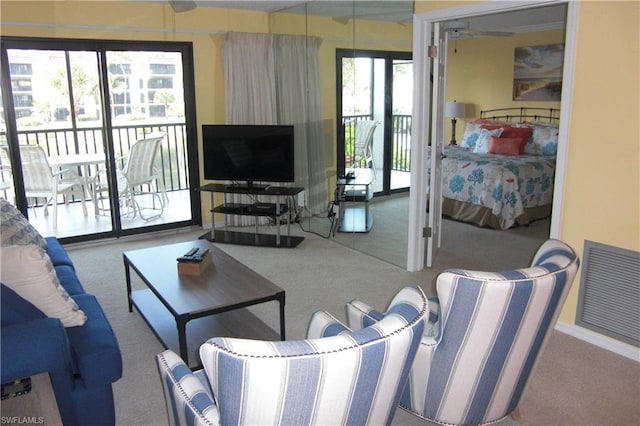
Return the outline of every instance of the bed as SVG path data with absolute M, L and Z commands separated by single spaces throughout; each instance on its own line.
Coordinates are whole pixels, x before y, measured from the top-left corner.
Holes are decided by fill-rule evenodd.
M 443 216 L 485 227 L 504 230 L 550 216 L 552 203 L 558 135 L 559 110 L 522 107 L 482 111 L 480 117 L 467 123 L 463 137 L 458 145 L 445 147 L 442 166 L 443 182 Z

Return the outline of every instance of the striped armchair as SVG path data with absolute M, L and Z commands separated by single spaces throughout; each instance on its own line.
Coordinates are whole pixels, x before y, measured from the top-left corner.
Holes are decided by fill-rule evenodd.
M 424 329 L 424 318 L 427 312 L 427 300 L 419 287 L 406 287 L 395 296 L 384 319 L 360 330 L 351 331 L 327 312 L 316 312 L 311 319 L 306 340 L 274 342 L 232 338 L 213 338 L 203 344 L 199 350 L 204 369 L 194 373 L 170 350 L 157 355 L 157 362 L 164 389 L 170 424 L 222 425 L 255 424 L 300 425 L 367 424 L 390 424 L 395 412 Z
M 510 414 L 515 418 L 519 417 L 518 404 L 553 327 L 579 267 L 579 259 L 569 246 L 560 241 L 551 239 L 545 242 L 538 250 L 529 268 L 497 273 L 448 269 L 437 278 L 440 314 L 438 319 L 431 317 L 431 330 L 426 330 L 414 361 L 407 386 L 400 401 L 401 407 L 422 418 L 442 424 L 473 425 L 495 422 Z M 366 326 L 386 316 L 361 302 L 355 301 L 347 305 L 349 324 L 352 328 Z M 429 306 L 433 314 L 438 308 Z

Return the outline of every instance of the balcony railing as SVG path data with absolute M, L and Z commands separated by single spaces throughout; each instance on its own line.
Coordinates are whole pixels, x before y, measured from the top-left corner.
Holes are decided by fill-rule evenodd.
M 189 179 L 187 163 L 186 130 L 184 123 L 163 123 L 161 124 L 144 124 L 120 126 L 113 126 L 112 131 L 114 146 L 114 154 L 120 168 L 124 167 L 128 153 L 133 143 L 149 134 L 159 132 L 166 133 L 167 137 L 162 143 L 158 160 L 158 165 L 162 171 L 163 182 L 167 191 L 175 191 L 189 188 Z M 91 154 L 104 152 L 104 129 L 100 127 L 75 128 L 41 128 L 18 131 L 19 145 L 41 145 L 48 156 L 54 156 L 76 154 Z M 103 165 L 95 165 L 90 170 L 90 175 L 95 176 Z M 0 145 L 7 146 L 6 133 L 0 133 Z M 0 161 L 6 162 L 4 155 Z
M 410 157 L 412 115 L 392 115 L 392 122 L 393 151 L 392 159 L 391 170 L 410 172 Z M 374 118 L 370 115 L 365 114 L 361 115 L 353 115 L 343 116 L 344 139 L 345 145 L 345 160 L 348 165 L 352 164 L 354 156 L 355 138 L 355 130 L 357 122 L 363 120 L 370 120 Z M 364 167 L 364 163 L 356 166 Z

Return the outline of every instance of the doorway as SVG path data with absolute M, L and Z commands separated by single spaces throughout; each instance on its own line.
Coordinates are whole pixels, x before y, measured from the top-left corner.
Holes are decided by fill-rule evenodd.
M 526 1 L 515 4 L 497 3 L 485 3 L 439 10 L 416 15 L 414 34 L 414 46 L 424 46 L 414 51 L 417 80 L 421 82 L 416 85 L 414 95 L 415 99 L 431 99 L 432 85 L 428 79 L 421 78 L 431 67 L 432 60 L 429 56 L 429 48 L 434 25 L 457 19 L 467 19 L 478 16 L 483 17 L 506 12 L 540 10 L 545 6 L 539 2 Z M 559 234 L 560 218 L 564 178 L 564 170 L 566 163 L 566 151 L 573 70 L 573 57 L 576 27 L 576 6 L 571 2 L 556 2 L 567 5 L 566 26 L 560 120 L 556 164 L 557 168 L 554 183 L 554 194 L 550 236 L 556 238 Z M 423 231 L 426 227 L 427 219 L 426 209 L 428 193 L 427 168 L 424 161 L 418 161 L 419 167 L 413 167 L 411 179 L 411 193 L 409 223 L 409 235 L 407 271 L 416 271 L 424 269 L 427 263 L 426 244 L 430 237 L 425 237 Z M 428 156 L 429 130 L 432 118 L 445 115 L 443 111 L 428 103 L 424 105 L 419 104 L 414 114 L 420 125 L 415 126 L 413 149 L 420 160 Z M 433 241 L 439 246 L 441 241 Z
M 366 167 L 372 169 L 372 189 L 376 196 L 408 191 L 410 175 L 411 132 L 412 114 L 412 97 L 407 95 L 413 92 L 413 67 L 412 54 L 408 52 L 374 51 L 366 50 L 337 49 L 336 53 L 337 103 L 338 125 L 337 150 L 338 175 L 343 175 L 351 169 Z M 373 132 L 371 151 L 372 155 L 362 160 L 357 155 L 355 130 L 359 121 L 372 120 L 377 124 Z
M 193 92 L 193 64 L 191 46 L 185 43 L 154 43 L 52 39 L 2 38 L 2 87 L 3 125 L 0 131 L 0 162 L 11 170 L 13 192 L 7 198 L 19 208 L 42 234 L 55 236 L 64 240 L 75 241 L 134 234 L 201 223 L 199 197 L 192 197 L 191 182 L 198 182 L 194 98 L 184 94 Z M 27 151 L 38 154 L 55 179 L 55 191 L 34 190 L 32 179 L 32 162 L 26 161 Z M 152 139 L 157 136 L 158 140 L 144 166 L 152 178 L 140 180 L 133 177 L 133 163 L 140 165 L 142 149 L 132 149 L 139 141 Z

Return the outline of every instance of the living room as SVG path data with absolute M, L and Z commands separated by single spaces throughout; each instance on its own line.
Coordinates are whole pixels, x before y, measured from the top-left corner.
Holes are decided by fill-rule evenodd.
M 576 46 L 569 132 L 568 157 L 560 221 L 553 233 L 573 247 L 582 258 L 584 241 L 588 240 L 636 251 L 640 248 L 638 224 L 639 211 L 638 178 L 638 142 L 634 136 L 638 123 L 638 103 L 637 98 L 624 105 L 605 103 L 602 99 L 628 99 L 628 93 L 638 93 L 637 71 L 638 57 L 637 27 L 638 5 L 622 2 L 611 5 L 595 2 L 576 5 L 576 18 L 580 29 L 575 33 Z M 194 58 L 195 104 L 199 123 L 225 123 L 224 77 L 222 58 L 224 31 L 269 33 L 271 21 L 267 13 L 202 7 L 192 12 L 175 13 L 168 4 L 152 2 L 37 2 L 2 1 L 2 37 L 52 37 L 82 39 L 180 41 L 193 43 Z M 578 275 L 560 318 L 561 322 L 575 327 L 575 319 L 578 308 L 580 275 Z M 366 294 L 350 294 L 349 288 L 332 288 L 336 300 L 321 309 L 341 310 L 345 298 L 357 297 L 367 300 Z M 620 156 L 602 156 L 602 141 L 614 139 L 627 154 Z M 451 7 L 447 2 L 415 2 L 416 14 Z M 340 34 L 344 26 L 329 23 L 323 27 L 328 38 L 348 40 L 351 34 Z M 290 303 L 288 313 L 301 321 L 310 315 L 309 306 Z M 140 322 L 140 336 L 155 350 L 160 349 L 152 335 Z M 592 64 L 603 62 L 613 64 L 606 79 L 593 70 Z M 393 281 L 414 280 L 414 276 L 396 269 L 385 278 Z M 333 270 L 346 270 L 362 258 L 354 252 L 355 260 L 335 263 Z M 208 201 L 202 194 L 200 213 L 201 218 L 209 218 Z M 613 206 L 625 199 L 626 208 L 602 208 L 594 204 L 594 200 Z M 145 424 L 145 407 L 136 407 L 130 420 L 138 417 Z M 111 292 L 124 304 L 124 283 Z M 271 251 L 246 253 L 247 262 Z M 292 337 L 302 335 L 301 325 L 288 333 Z M 122 347 L 137 344 L 133 338 L 120 341 Z M 81 252 L 74 248 L 79 265 L 92 259 L 82 260 Z M 336 90 L 327 90 L 323 95 L 332 100 Z M 86 249 L 97 255 L 101 249 L 97 246 Z M 281 260 L 269 254 L 268 259 L 279 265 Z M 327 57 L 331 57 L 334 46 L 327 46 Z M 627 419 L 637 419 L 637 414 L 627 412 Z M 149 385 L 153 386 L 157 377 L 148 377 Z M 350 277 L 351 282 L 359 282 L 364 277 Z M 329 109 L 325 117 L 334 118 L 335 114 Z M 87 274 L 91 268 L 82 264 L 81 269 Z M 386 267 L 376 266 L 372 271 L 384 271 Z M 327 108 L 334 103 L 328 100 L 323 103 Z M 613 126 L 600 126 L 603 122 L 617 124 Z M 637 349 L 630 349 L 631 353 L 637 357 Z M 115 404 L 132 405 L 123 400 Z M 598 194 L 594 196 L 592 188 L 597 188 Z M 637 363 L 632 368 L 637 372 Z M 117 391 L 127 393 L 124 388 Z

